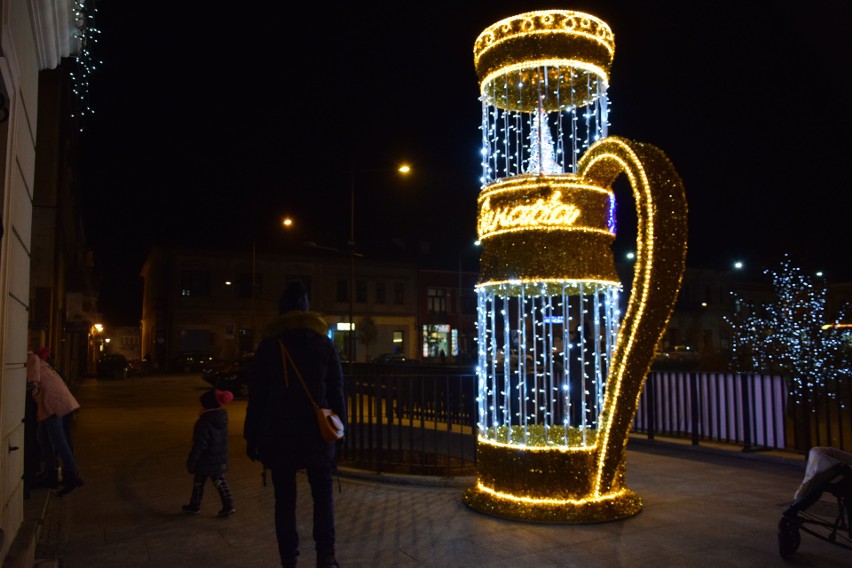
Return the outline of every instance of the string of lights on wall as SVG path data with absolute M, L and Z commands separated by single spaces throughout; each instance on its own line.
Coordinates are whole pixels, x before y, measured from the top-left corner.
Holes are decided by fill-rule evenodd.
M 69 75 L 75 100 L 74 109 L 71 114 L 72 118 L 76 118 L 79 131 L 84 131 L 87 119 L 94 114 L 89 98 L 91 77 L 102 62 L 95 57 L 95 49 L 100 31 L 95 22 L 95 16 L 97 9 L 93 0 L 75 0 L 73 5 L 76 30 L 75 34 L 79 45 L 79 49 L 73 58 L 74 64 L 69 67 Z

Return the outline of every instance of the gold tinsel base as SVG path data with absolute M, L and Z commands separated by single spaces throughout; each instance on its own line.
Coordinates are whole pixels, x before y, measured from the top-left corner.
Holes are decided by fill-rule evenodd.
M 613 521 L 633 516 L 639 513 L 643 506 L 642 497 L 627 488 L 610 496 L 593 500 L 582 500 L 575 502 L 534 502 L 503 497 L 484 490 L 477 486 L 465 490 L 463 502 L 474 511 L 498 517 L 514 520 L 533 522 L 573 524 L 587 524 Z

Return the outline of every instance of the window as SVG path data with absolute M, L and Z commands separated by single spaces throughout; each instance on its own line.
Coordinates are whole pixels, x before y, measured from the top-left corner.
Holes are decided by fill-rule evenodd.
M 384 282 L 377 282 L 375 286 L 375 304 L 386 304 L 386 291 Z
M 33 321 L 38 323 L 39 325 L 48 326 L 50 321 L 51 307 L 51 289 L 47 287 L 36 287 L 35 292 L 35 302 L 33 303 L 32 310 Z
M 237 277 L 237 281 L 236 294 L 238 298 L 252 298 L 253 282 L 252 273 L 240 273 Z
M 398 282 L 394 284 L 394 304 L 399 305 L 403 305 L 405 302 L 405 287 L 404 283 Z
M 309 276 L 305 275 L 292 275 L 286 277 L 285 282 L 285 286 L 294 281 L 301 281 L 303 284 L 307 293 L 309 300 L 311 297 L 311 280 Z
M 469 315 L 476 314 L 477 310 L 477 298 L 475 294 L 464 293 L 461 298 L 461 314 Z
M 348 280 L 344 279 L 338 279 L 337 281 L 336 302 L 348 302 L 349 298 L 349 284 Z
M 719 348 L 722 350 L 729 350 L 731 347 L 731 335 L 729 331 L 725 329 L 721 329 L 719 332 Z
M 186 296 L 205 297 L 210 295 L 210 275 L 208 271 L 198 270 L 182 270 L 180 277 L 180 296 Z
M 447 312 L 447 303 L 446 290 L 442 288 L 427 288 L 427 312 L 435 314 L 442 314 Z
M 355 302 L 360 303 L 367 303 L 367 282 L 363 280 L 357 280 L 355 283 Z

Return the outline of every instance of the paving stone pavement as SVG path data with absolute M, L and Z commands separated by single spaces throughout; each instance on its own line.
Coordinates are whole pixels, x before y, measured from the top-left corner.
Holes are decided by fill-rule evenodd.
M 760 454 L 631 439 L 627 459 L 627 484 L 645 500 L 640 514 L 625 520 L 589 525 L 556 525 L 510 521 L 473 512 L 462 503 L 462 493 L 474 478 L 430 478 L 374 475 L 345 469 L 335 483 L 338 558 L 343 568 L 610 567 L 753 567 L 790 566 L 778 553 L 776 526 L 805 473 L 803 456 Z M 241 431 L 246 401 L 236 400 L 229 406 L 231 469 L 227 476 L 235 495 L 237 514 L 218 519 L 219 501 L 211 486 L 207 491 L 200 516 L 185 516 L 179 509 L 188 499 L 192 477 L 184 470 L 197 398 L 207 387 L 197 376 L 135 378 L 124 381 L 86 381 L 75 389 L 82 406 L 75 425 L 75 448 L 86 485 L 61 498 L 48 490 L 34 490 L 27 508 L 35 510 L 48 499 L 36 560 L 64 568 L 163 567 L 278 567 L 272 512 L 273 488 L 261 484 L 261 467 L 244 457 Z M 805 535 L 792 566 L 832 567 L 852 566 L 852 552 Z M 302 539 L 300 566 L 314 566 L 309 486 L 303 474 L 299 479 L 299 528 Z

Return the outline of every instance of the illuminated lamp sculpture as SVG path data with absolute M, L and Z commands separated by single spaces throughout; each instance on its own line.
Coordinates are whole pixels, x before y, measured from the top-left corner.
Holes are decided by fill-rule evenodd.
M 636 515 L 642 508 L 642 498 L 626 487 L 626 447 L 630 428 L 657 343 L 667 326 L 681 283 L 686 255 L 687 209 L 682 181 L 665 155 L 653 146 L 607 135 L 607 89 L 615 39 L 607 24 L 594 16 L 572 11 L 553 10 L 525 13 L 499 21 L 482 32 L 474 44 L 474 56 L 482 103 L 483 178 L 478 203 L 478 235 L 482 245 L 478 299 L 478 392 L 477 481 L 464 492 L 464 502 L 473 510 L 506 518 L 541 522 L 582 523 L 609 521 Z M 623 172 L 631 185 L 637 213 L 637 254 L 632 287 L 623 320 L 619 308 L 620 285 L 611 248 L 615 235 L 615 198 L 611 186 Z

